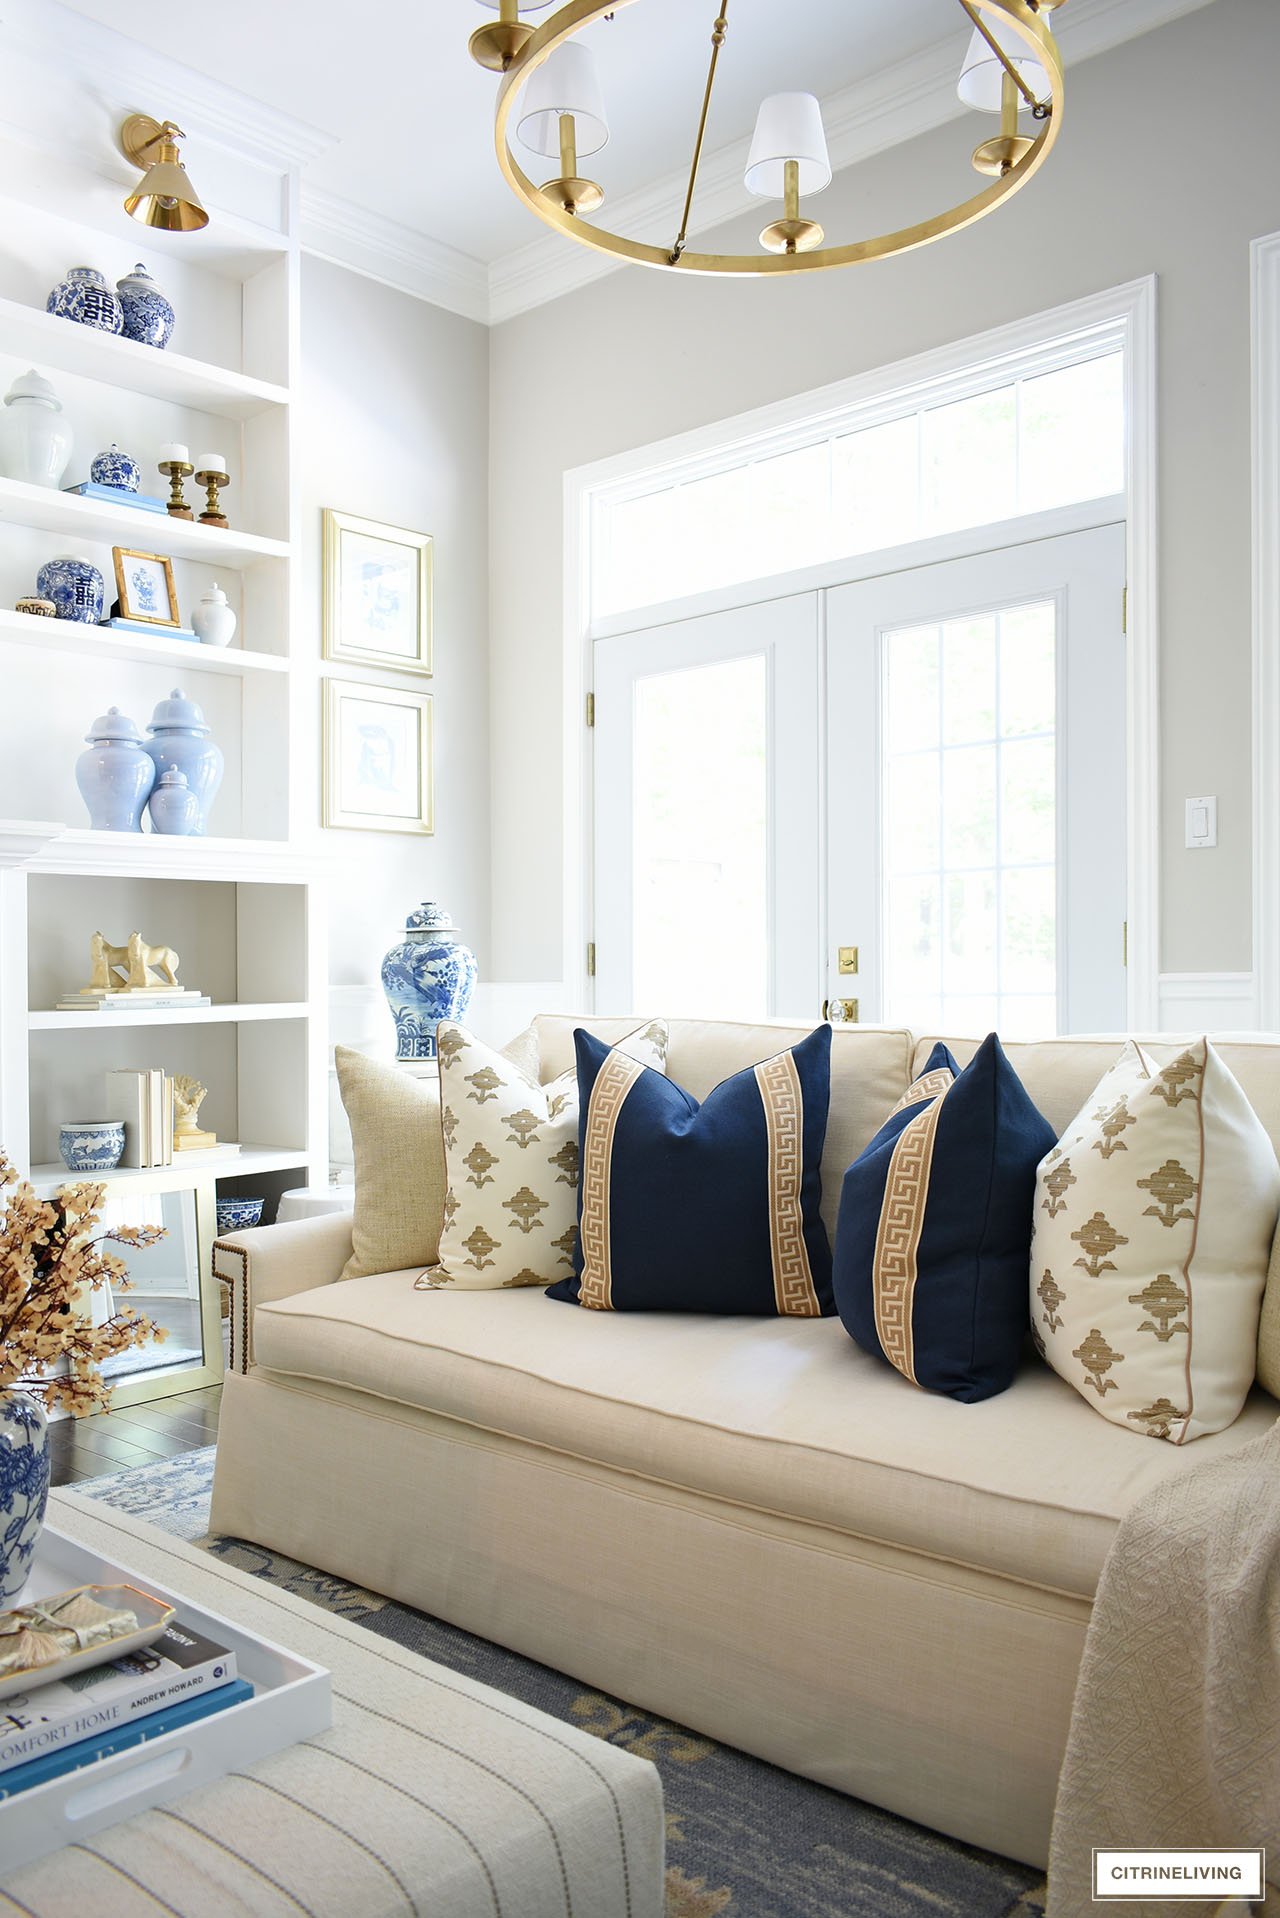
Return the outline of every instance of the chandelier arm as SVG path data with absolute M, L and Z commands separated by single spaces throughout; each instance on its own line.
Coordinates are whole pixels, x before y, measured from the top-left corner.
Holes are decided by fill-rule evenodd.
M 707 122 L 712 91 L 720 49 L 726 36 L 728 0 L 720 0 L 719 12 L 713 26 L 712 37 L 712 49 L 680 228 L 670 256 L 670 264 L 675 265 L 684 251 L 690 215 Z
M 958 4 L 970 20 L 973 26 L 990 48 L 1008 76 L 1012 78 L 1027 104 L 1033 110 L 1039 109 L 1041 103 L 1023 79 L 1015 64 L 1006 53 L 986 24 L 978 10 L 969 0 L 958 0 Z

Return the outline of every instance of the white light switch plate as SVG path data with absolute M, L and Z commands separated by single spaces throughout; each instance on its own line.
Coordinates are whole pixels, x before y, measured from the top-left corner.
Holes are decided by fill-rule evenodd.
M 1185 844 L 1188 849 L 1202 849 L 1215 847 L 1217 843 L 1217 796 L 1187 798 L 1185 802 Z

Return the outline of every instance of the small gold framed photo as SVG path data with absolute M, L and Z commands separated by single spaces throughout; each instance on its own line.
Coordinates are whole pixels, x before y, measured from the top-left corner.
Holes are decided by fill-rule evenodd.
M 114 570 L 120 616 L 135 621 L 163 627 L 178 627 L 181 622 L 171 559 L 165 556 L 112 547 Z
M 323 653 L 328 659 L 428 676 L 432 673 L 432 596 L 433 544 L 432 537 L 326 508 L 323 514 Z
M 323 683 L 324 744 L 323 765 L 323 824 L 327 827 L 422 834 L 433 833 L 432 696 L 354 680 L 326 678 Z

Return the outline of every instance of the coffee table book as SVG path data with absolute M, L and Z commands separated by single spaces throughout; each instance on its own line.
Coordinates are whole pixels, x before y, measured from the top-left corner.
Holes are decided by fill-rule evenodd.
M 0 1801 L 0 1877 L 64 1845 L 178 1797 L 327 1729 L 331 1722 L 330 1677 L 324 1669 L 187 1600 L 182 1593 L 132 1574 L 129 1568 L 88 1550 L 47 1525 L 38 1545 L 32 1573 L 18 1605 L 84 1584 L 114 1585 L 136 1583 L 175 1606 L 182 1621 L 234 1654 L 240 1676 L 255 1687 L 252 1699 Z

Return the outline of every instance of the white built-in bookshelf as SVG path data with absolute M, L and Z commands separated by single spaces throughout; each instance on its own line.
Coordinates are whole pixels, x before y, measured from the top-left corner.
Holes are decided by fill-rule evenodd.
M 10 127 L 0 140 L 0 395 L 30 366 L 52 380 L 77 437 L 63 486 L 87 479 L 90 459 L 113 441 L 141 461 L 144 492 L 168 495 L 156 463 L 164 441 L 226 451 L 228 531 L 0 478 L 0 1143 L 43 1190 L 67 1179 L 56 1150 L 59 1121 L 98 1117 L 108 1069 L 153 1066 L 197 1077 L 210 1088 L 199 1123 L 242 1147 L 239 1159 L 106 1175 L 113 1194 L 193 1188 L 206 1226 L 215 1193 L 266 1192 L 327 1178 L 324 931 L 315 827 L 318 691 L 313 648 L 295 643 L 299 535 L 292 404 L 298 376 L 297 173 L 283 168 L 273 193 L 252 182 L 263 219 L 235 211 L 237 167 L 224 150 L 194 174 L 211 212 L 210 227 L 194 236 L 152 232 L 127 219 L 120 202 L 135 174 L 121 158 L 75 145 L 54 164 L 47 147 Z M 145 728 L 155 705 L 177 686 L 198 702 L 226 758 L 225 778 L 202 839 L 91 831 L 73 772 L 91 721 L 114 704 Z M 113 596 L 113 544 L 171 557 L 183 620 L 215 580 L 238 612 L 238 630 L 229 649 L 16 613 L 45 559 L 71 553 L 94 561 Z M 59 998 L 88 981 L 89 938 L 97 929 L 118 944 L 133 930 L 180 953 L 180 983 L 211 996 L 209 1007 L 103 1014 L 57 1011 Z M 74 264 L 95 265 L 111 284 L 143 260 L 178 312 L 173 339 L 163 352 L 46 314 L 47 293 Z M 182 101 L 119 99 L 118 118 L 139 105 L 180 115 Z M 204 493 L 188 479 L 187 500 L 199 511 Z M 230 182 L 224 209 L 215 202 L 220 181 Z

